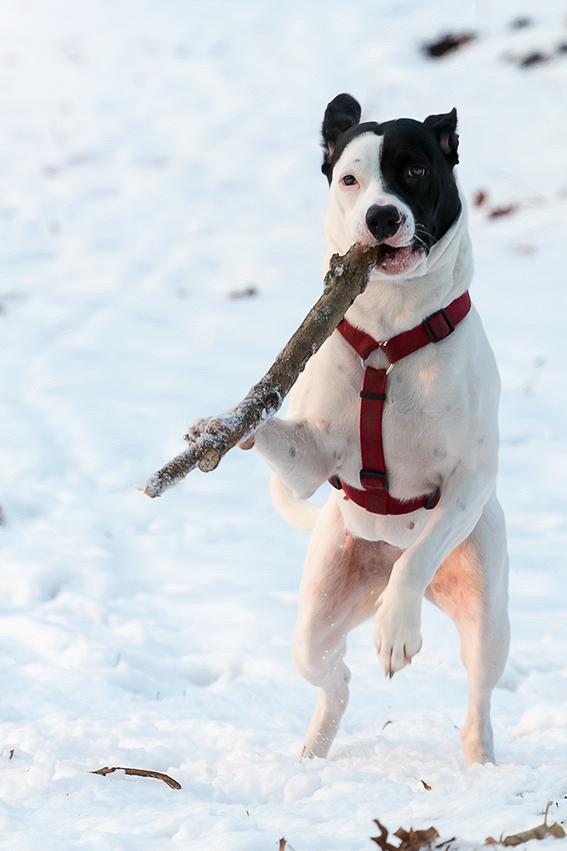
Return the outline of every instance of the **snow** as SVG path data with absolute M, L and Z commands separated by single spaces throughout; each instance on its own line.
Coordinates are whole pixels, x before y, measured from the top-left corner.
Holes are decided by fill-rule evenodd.
M 457 836 L 463 849 L 540 824 L 549 799 L 551 821 L 567 820 L 567 563 L 567 394 L 566 375 L 567 56 L 522 70 L 511 58 L 553 49 L 567 38 L 564 2 L 436 2 L 323 2 L 200 0 L 49 0 L 22 0 L 0 6 L 0 265 L 0 356 L 2 552 L 0 583 L 0 846 L 7 849 L 270 851 L 284 835 L 296 851 L 369 851 L 377 817 L 391 829 L 436 826 L 442 840 Z M 461 144 L 460 182 L 469 200 L 482 188 L 488 203 L 470 213 L 476 268 L 473 295 L 495 349 L 503 380 L 500 494 L 510 531 L 512 644 L 509 664 L 492 703 L 498 764 L 465 770 L 458 733 L 466 711 L 466 680 L 452 623 L 426 603 L 423 649 L 410 668 L 388 681 L 378 669 L 370 622 L 351 633 L 347 661 L 353 672 L 351 701 L 329 760 L 301 761 L 295 756 L 314 706 L 315 692 L 292 667 L 291 640 L 306 534 L 287 526 L 271 506 L 267 469 L 253 452 L 232 451 L 210 475 L 197 472 L 158 500 L 135 489 L 184 447 L 182 437 L 193 418 L 219 413 L 242 398 L 263 373 L 320 294 L 326 181 L 320 173 L 319 128 L 326 102 L 343 90 L 358 97 L 367 117 L 423 117 L 458 107 Z M 478 31 L 478 40 L 441 60 L 424 59 L 419 44 L 448 31 Z M 178 792 L 156 779 L 89 773 L 106 765 L 165 771 L 182 784 Z M 487 209 L 518 204 L 516 213 L 490 220 Z M 515 31 L 508 26 L 519 14 L 533 16 L 533 26 Z M 256 298 L 230 299 L 229 292 L 256 286 Z M 532 847 L 562 847 L 550 837 Z

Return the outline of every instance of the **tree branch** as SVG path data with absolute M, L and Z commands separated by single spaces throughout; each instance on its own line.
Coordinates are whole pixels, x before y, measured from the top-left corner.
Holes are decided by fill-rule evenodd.
M 270 369 L 239 404 L 225 413 L 202 422 L 201 428 L 196 428 L 190 436 L 190 446 L 151 477 L 145 485 L 144 492 L 152 498 L 159 496 L 198 466 L 204 473 L 215 469 L 223 455 L 231 448 L 247 439 L 265 422 L 279 410 L 285 398 L 308 361 L 335 329 L 356 297 L 362 293 L 366 287 L 370 270 L 380 256 L 381 246 L 366 249 L 355 243 L 344 256 L 333 255 L 324 284 L 324 292 L 280 354 Z
M 148 777 L 160 779 L 173 789 L 182 789 L 181 785 L 174 779 L 163 773 L 150 770 L 121 767 L 105 767 L 90 773 L 105 776 L 116 771 L 124 771 L 126 775 Z

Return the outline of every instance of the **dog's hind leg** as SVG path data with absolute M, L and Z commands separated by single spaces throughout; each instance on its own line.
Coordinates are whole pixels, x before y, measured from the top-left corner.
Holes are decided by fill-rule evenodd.
M 476 527 L 468 539 L 455 549 L 438 570 L 425 595 L 431 599 L 454 620 L 461 636 L 461 658 L 467 670 L 469 685 L 469 700 L 467 717 L 462 728 L 461 737 L 466 764 L 494 762 L 493 738 L 490 717 L 490 705 L 491 693 L 501 677 L 507 658 L 509 643 L 509 623 L 507 611 L 507 586 L 508 564 L 503 513 L 494 495 L 487 505 Z
M 338 501 L 341 497 L 333 493 L 319 516 L 308 550 L 300 592 L 299 613 L 293 641 L 293 653 L 296 667 L 306 680 L 319 688 L 318 702 L 305 740 L 300 752 L 300 756 L 326 756 L 336 733 L 348 701 L 348 684 L 350 673 L 344 661 L 347 632 L 375 612 L 377 599 L 387 582 L 393 564 L 402 551 L 383 542 L 370 542 L 354 538 L 346 532 Z

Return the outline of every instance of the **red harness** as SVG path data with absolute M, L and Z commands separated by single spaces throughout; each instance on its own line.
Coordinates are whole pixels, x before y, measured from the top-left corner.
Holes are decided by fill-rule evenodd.
M 352 501 L 372 513 L 383 515 L 397 515 L 410 513 L 421 508 L 432 509 L 439 503 L 440 491 L 407 500 L 400 500 L 389 494 L 382 438 L 382 422 L 383 408 L 386 397 L 387 370 L 366 366 L 364 374 L 363 385 L 361 393 L 360 426 L 361 456 L 363 469 L 359 472 L 362 490 L 354 488 L 335 476 L 329 480 L 333 486 L 343 490 Z M 400 360 L 431 343 L 437 343 L 451 334 L 468 313 L 471 307 L 470 294 L 466 291 L 446 307 L 430 315 L 419 325 L 384 342 L 378 342 L 363 331 L 353 326 L 345 318 L 338 326 L 338 330 L 364 362 L 378 347 L 385 353 L 391 366 Z

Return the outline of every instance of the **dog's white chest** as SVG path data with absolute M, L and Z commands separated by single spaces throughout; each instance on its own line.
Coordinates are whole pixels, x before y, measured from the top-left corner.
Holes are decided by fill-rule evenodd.
M 495 451 L 498 436 L 486 433 L 486 424 L 494 421 L 492 408 L 497 405 L 498 383 L 492 356 L 478 317 L 474 313 L 469 322 L 455 332 L 455 340 L 442 341 L 443 348 L 430 346 L 397 363 L 388 374 L 381 427 L 384 455 L 390 491 L 397 499 L 411 499 L 442 487 L 457 462 L 463 458 Z M 333 453 L 334 473 L 353 487 L 359 488 L 362 463 L 360 433 L 360 395 L 365 367 L 356 353 L 335 333 L 309 363 L 293 391 L 287 417 L 293 421 L 309 423 L 322 454 Z M 383 516 L 372 514 L 337 493 L 350 532 L 368 540 L 383 540 L 400 547 L 410 546 L 429 518 L 424 508 L 403 516 Z M 377 368 L 386 366 L 384 354 L 376 350 L 364 364 Z M 479 399 L 474 388 L 477 381 L 494 388 Z M 473 360 L 469 355 L 471 349 L 476 354 Z

